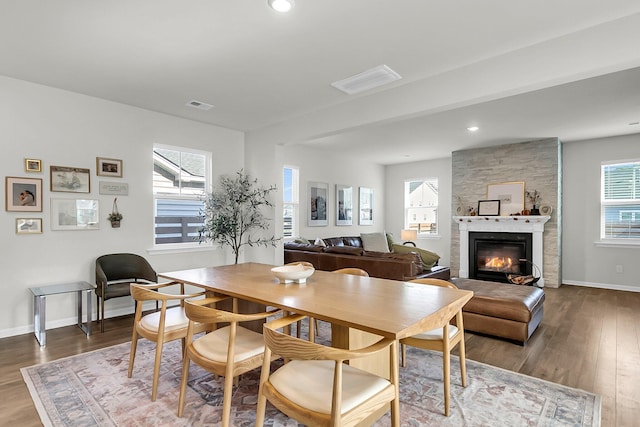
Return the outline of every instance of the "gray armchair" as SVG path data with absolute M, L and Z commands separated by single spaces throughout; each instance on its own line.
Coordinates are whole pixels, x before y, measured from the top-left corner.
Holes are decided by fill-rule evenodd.
M 98 302 L 98 319 L 100 323 L 101 332 L 104 332 L 104 302 L 109 299 L 127 296 L 131 296 L 130 289 L 130 283 L 157 283 L 157 274 L 145 258 L 135 254 L 127 253 L 120 253 L 116 254 L 109 254 L 101 256 L 96 259 L 95 273 L 96 277 L 96 288 L 95 290 Z

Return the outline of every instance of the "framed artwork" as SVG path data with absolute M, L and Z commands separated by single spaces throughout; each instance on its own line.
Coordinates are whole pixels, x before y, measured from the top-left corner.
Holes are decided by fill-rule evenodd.
M 42 170 L 42 161 L 38 159 L 27 159 L 29 158 L 25 159 L 25 171 L 28 172 L 41 172 Z
M 122 160 L 97 157 L 96 160 L 96 174 L 99 176 L 118 177 L 122 177 Z
M 56 166 L 50 166 L 51 191 L 60 192 L 90 193 L 90 169 Z
M 478 202 L 478 216 L 500 216 L 500 200 L 482 200 Z
M 328 220 L 327 207 L 328 203 L 328 183 L 309 182 L 308 187 L 307 199 L 309 204 L 307 208 L 308 214 L 308 226 L 328 226 Z
M 336 225 L 352 225 L 353 209 L 353 190 L 351 186 L 336 185 Z
M 508 216 L 512 214 L 520 213 L 524 208 L 524 194 L 525 182 L 506 182 L 508 183 L 492 184 L 487 185 L 487 200 L 500 200 L 500 216 Z
M 36 178 L 6 177 L 6 210 L 17 212 L 42 212 L 42 179 Z
M 99 229 L 99 200 L 75 199 L 51 199 L 51 230 L 84 230 Z
M 373 189 L 364 187 L 359 187 L 359 225 L 373 225 L 374 222 L 373 209 L 374 194 Z
M 116 182 L 112 182 L 100 181 L 99 184 L 99 194 L 108 195 L 128 195 L 129 187 L 127 183 Z
M 16 234 L 38 234 L 42 233 L 42 218 L 16 218 Z

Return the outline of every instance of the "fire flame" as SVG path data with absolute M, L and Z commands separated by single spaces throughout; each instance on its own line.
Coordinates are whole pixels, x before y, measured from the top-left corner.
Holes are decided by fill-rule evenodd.
M 491 257 L 493 258 L 488 258 L 484 266 L 487 268 L 496 269 L 500 269 L 511 268 L 513 264 L 512 259 L 508 257 Z

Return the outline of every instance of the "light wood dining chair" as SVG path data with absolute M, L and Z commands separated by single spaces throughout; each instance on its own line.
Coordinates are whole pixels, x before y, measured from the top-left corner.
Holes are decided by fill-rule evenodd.
M 341 268 L 343 269 L 334 270 L 333 273 L 344 274 L 348 274 L 360 276 L 365 277 L 369 277 L 369 275 L 365 270 L 358 268 Z
M 189 298 L 193 298 L 204 295 L 204 291 L 192 294 L 184 294 L 184 284 L 172 282 L 171 283 L 146 285 L 138 284 L 130 284 L 130 292 L 136 303 L 128 373 L 128 378 L 132 377 L 138 339 L 140 336 L 156 343 L 155 359 L 152 386 L 151 400 L 156 401 L 162 352 L 164 343 L 178 339 L 182 339 L 182 347 L 184 351 L 184 340 L 187 335 L 188 320 L 185 315 L 184 308 L 184 301 Z M 160 310 L 143 316 L 143 304 L 146 301 L 162 302 Z M 165 290 L 178 287 L 180 294 L 162 292 L 158 290 Z M 168 302 L 180 300 L 180 305 L 168 309 Z M 206 325 L 198 325 L 198 331 L 206 330 Z
M 189 320 L 189 324 L 186 339 L 187 343 L 184 356 L 182 376 L 178 407 L 178 416 L 182 416 L 189 373 L 190 362 L 192 361 L 206 370 L 216 375 L 224 376 L 224 384 L 222 422 L 223 427 L 229 427 L 233 384 L 235 378 L 262 365 L 265 347 L 262 334 L 252 331 L 238 324 L 256 320 L 263 320 L 280 312 L 277 308 L 266 312 L 246 314 L 237 313 L 237 299 L 233 297 L 232 312 L 208 306 L 229 298 L 225 297 L 210 297 L 204 299 L 185 302 L 185 313 Z M 197 324 L 209 324 L 228 323 L 228 325 L 214 330 L 194 340 Z M 267 356 L 267 363 L 280 357 L 274 353 Z
M 351 350 L 329 347 L 291 336 L 277 330 L 306 317 L 301 315 L 291 315 L 263 324 L 263 333 L 266 346 L 260 381 L 256 422 L 256 427 L 263 427 L 267 400 L 281 412 L 303 424 L 310 426 L 351 426 L 356 425 L 380 409 L 390 403 L 392 426 L 399 426 L 398 370 L 397 359 L 397 344 L 395 340 L 382 338 L 377 342 L 361 349 Z M 371 373 L 353 367 L 344 362 L 378 353 L 388 350 L 390 359 L 390 379 L 383 378 Z M 271 373 L 269 359 L 272 354 L 277 354 L 290 361 Z
M 449 324 L 452 319 L 445 319 L 445 323 L 439 328 L 409 337 L 400 340 L 401 350 L 401 364 L 404 368 L 406 360 L 406 345 L 419 348 L 443 352 L 443 374 L 445 415 L 449 417 L 450 409 L 450 351 L 457 345 L 459 345 L 459 356 L 462 386 L 466 388 L 466 370 L 465 347 L 462 308 L 455 314 L 456 325 Z M 425 278 L 411 280 L 410 282 L 415 283 L 445 287 L 458 289 L 453 283 L 441 279 Z

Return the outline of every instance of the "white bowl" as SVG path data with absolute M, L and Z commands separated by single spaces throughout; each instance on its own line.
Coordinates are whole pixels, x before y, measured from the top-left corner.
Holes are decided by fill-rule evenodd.
M 306 283 L 307 278 L 311 276 L 315 270 L 313 267 L 300 264 L 294 265 L 288 265 L 277 267 L 272 268 L 271 270 L 275 277 L 279 279 L 281 283 L 300 283 L 298 284 Z

